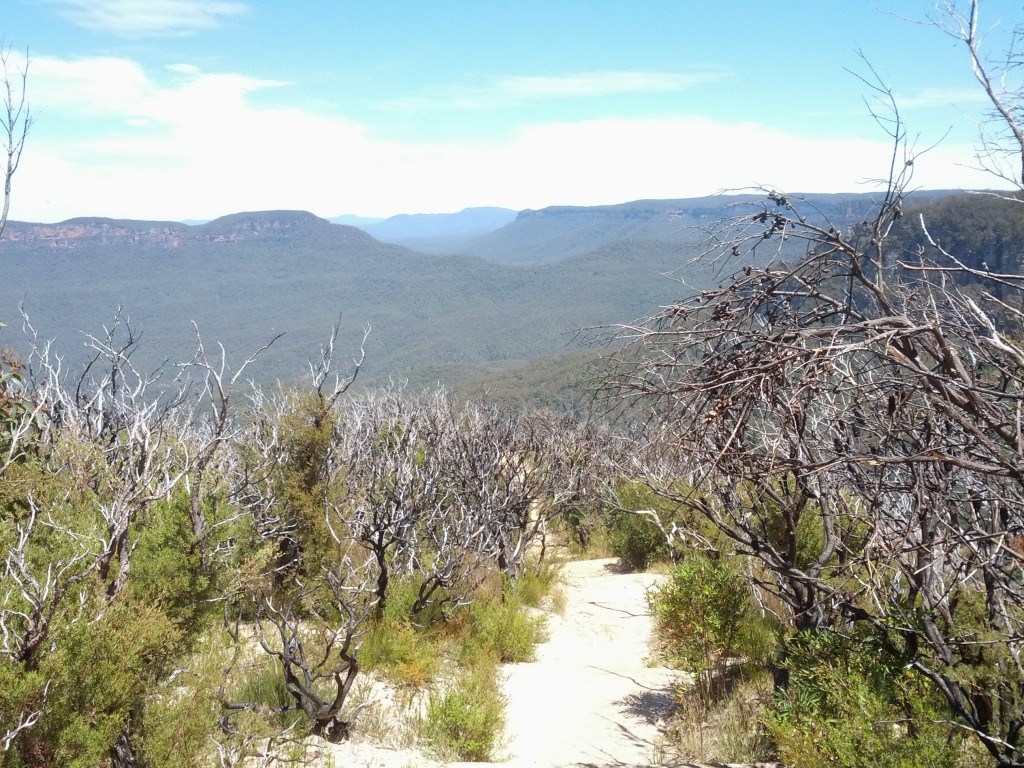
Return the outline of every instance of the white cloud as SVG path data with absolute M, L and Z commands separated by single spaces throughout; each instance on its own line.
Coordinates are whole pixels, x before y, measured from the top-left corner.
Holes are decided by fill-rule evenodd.
M 900 110 L 923 109 L 941 107 L 975 105 L 987 103 L 987 97 L 982 89 L 975 87 L 929 87 L 910 94 L 896 96 L 896 103 Z
M 380 104 L 382 108 L 408 110 L 490 109 L 512 107 L 526 103 L 562 99 L 603 97 L 628 94 L 645 94 L 681 91 L 701 84 L 719 81 L 725 76 L 721 70 L 709 68 L 682 72 L 600 71 L 548 76 L 514 76 L 499 78 L 481 85 L 434 88 L 421 95 L 391 100 Z
M 161 84 L 152 79 L 138 63 L 123 58 L 99 57 L 68 60 L 39 56 L 32 58 L 30 93 L 36 111 L 49 109 L 78 116 L 103 117 L 107 119 L 143 119 L 156 123 L 173 123 L 185 119 L 196 110 L 217 110 L 220 99 L 229 103 L 225 107 L 237 106 L 251 92 L 285 84 L 279 81 L 260 79 L 234 74 L 205 74 L 192 65 L 172 65 L 165 68 L 175 80 L 170 84 Z
M 886 141 L 819 139 L 752 123 L 729 123 L 687 114 L 660 119 L 626 118 L 526 125 L 509 139 L 450 142 L 389 141 L 376 136 L 369 126 L 343 117 L 254 104 L 253 92 L 280 84 L 235 74 L 208 74 L 186 67 L 175 68 L 171 83 L 157 83 L 133 62 L 113 58 L 68 62 L 41 58 L 31 94 L 41 122 L 71 120 L 83 112 L 104 116 L 107 132 L 56 138 L 40 130 L 31 138 L 15 183 L 12 219 L 50 221 L 83 215 L 160 219 L 208 218 L 236 211 L 281 208 L 307 209 L 319 215 L 454 211 L 472 205 L 499 205 L 520 209 L 556 204 L 602 204 L 636 199 L 695 196 L 762 183 L 789 191 L 855 191 L 888 168 L 890 148 Z M 942 144 L 915 164 L 916 184 L 926 187 L 979 187 L 993 182 L 956 164 L 972 159 L 970 147 Z M 109 133 L 109 118 L 118 128 Z
M 125 37 L 172 35 L 192 33 L 217 26 L 223 17 L 241 15 L 249 9 L 244 3 L 231 0 L 45 0 L 50 4 L 56 6 L 61 14 L 74 24 L 91 30 L 106 32 Z

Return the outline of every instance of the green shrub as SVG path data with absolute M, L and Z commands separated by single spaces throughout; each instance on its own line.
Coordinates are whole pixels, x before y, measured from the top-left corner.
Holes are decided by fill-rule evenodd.
M 58 645 L 41 663 L 40 671 L 49 681 L 46 716 L 24 734 L 22 754 L 39 755 L 47 764 L 83 768 L 101 764 L 108 754 L 111 746 L 144 704 L 147 692 L 167 668 L 169 662 L 180 648 L 182 636 L 157 607 L 116 603 L 107 608 L 102 621 L 77 623 L 67 628 Z M 26 682 L 39 680 L 34 672 Z
M 669 549 L 665 535 L 655 522 L 648 516 L 629 512 L 617 512 L 612 514 L 608 531 L 608 542 L 610 553 L 621 560 L 623 564 L 632 570 L 638 571 L 645 570 L 655 561 L 669 559 Z
M 224 670 L 229 661 L 227 649 L 219 646 L 213 637 L 205 637 L 200 650 L 188 659 L 188 668 L 162 682 L 146 700 L 143 716 L 133 743 L 141 765 L 151 768 L 188 768 L 210 764 L 212 747 L 209 735 L 215 732 L 219 718 L 224 714 L 218 690 L 224 681 Z
M 359 658 L 365 670 L 378 670 L 394 682 L 419 686 L 431 680 L 438 672 L 443 652 L 433 635 L 413 626 L 408 619 L 386 617 L 373 625 L 362 641 Z
M 657 561 L 673 560 L 675 556 L 664 531 L 674 523 L 690 528 L 694 521 L 684 521 L 679 504 L 658 494 L 645 484 L 636 482 L 623 482 L 616 490 L 616 500 L 620 510 L 608 514 L 606 524 L 609 551 L 632 570 L 644 570 Z
M 604 510 L 597 506 L 579 506 L 568 509 L 556 518 L 555 529 L 565 536 L 570 557 L 575 558 L 609 556 L 607 529 L 607 516 Z
M 532 661 L 535 656 L 535 646 L 544 639 L 544 621 L 542 617 L 529 615 L 512 582 L 506 582 L 500 595 L 484 594 L 478 597 L 470 607 L 469 636 L 463 641 L 462 654 L 464 660 L 473 660 L 483 657 L 491 658 L 502 663 L 515 663 Z
M 541 607 L 546 597 L 550 597 L 553 603 L 558 604 L 561 599 L 558 581 L 560 576 L 560 565 L 547 560 L 541 564 L 529 562 L 523 574 L 515 583 L 514 590 L 519 600 L 523 605 L 535 608 Z
M 204 623 L 218 608 L 212 599 L 213 589 L 209 573 L 204 571 L 192 531 L 188 507 L 189 500 L 185 493 L 178 493 L 172 499 L 155 503 L 147 516 L 132 559 L 131 579 L 128 585 L 130 598 L 142 604 L 160 604 L 168 616 L 194 639 L 199 635 Z
M 480 762 L 492 761 L 500 743 L 505 723 L 504 714 L 505 698 L 500 692 L 497 668 L 493 663 L 479 663 L 465 668 L 453 687 L 445 693 L 431 697 L 427 707 L 422 736 L 442 759 Z
M 867 764 L 877 768 L 954 768 L 967 765 L 962 733 L 949 724 L 951 714 L 926 679 L 873 643 L 830 633 L 806 634 L 796 637 L 788 649 L 789 687 L 778 692 L 766 720 L 768 732 L 777 746 L 779 759 L 787 764 L 810 768 L 858 768 Z
M 267 709 L 277 713 L 271 718 L 277 725 L 286 728 L 302 720 L 304 715 L 299 709 L 296 701 L 287 688 L 283 672 L 276 660 L 264 656 L 258 664 L 246 677 L 236 695 L 240 702 L 253 705 L 261 709 Z
M 673 569 L 667 581 L 649 590 L 648 599 L 663 652 L 667 658 L 700 675 L 708 675 L 716 665 L 738 655 L 746 635 L 755 635 L 748 627 L 759 624 L 757 615 L 753 609 L 751 592 L 743 576 L 730 560 L 710 558 L 704 554 L 693 553 Z M 763 643 L 763 634 L 756 636 Z
M 665 759 L 661 764 L 673 765 L 685 763 L 753 763 L 772 760 L 773 750 L 762 723 L 765 704 L 770 700 L 772 691 L 772 678 L 768 670 L 751 670 L 731 688 L 728 695 L 713 701 L 705 701 L 695 688 L 681 693 L 677 697 L 677 707 L 665 729 L 666 740 L 662 748 Z

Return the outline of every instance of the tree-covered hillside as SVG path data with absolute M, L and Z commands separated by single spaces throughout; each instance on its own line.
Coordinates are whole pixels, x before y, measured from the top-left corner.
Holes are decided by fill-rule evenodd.
M 669 243 L 692 247 L 703 242 L 709 226 L 743 211 L 762 200 L 758 194 L 724 194 L 698 198 L 667 200 L 643 200 L 614 205 L 585 207 L 575 206 L 555 206 L 537 210 L 522 211 L 515 221 L 500 229 L 466 242 L 460 251 L 501 263 L 547 263 L 586 253 L 608 244 L 626 241 L 651 243 L 651 247 Z M 828 221 L 840 228 L 854 224 L 870 213 L 877 200 L 875 194 L 815 194 L 795 197 L 806 198 L 813 216 L 820 222 Z M 921 200 L 944 194 L 940 192 L 920 193 Z
M 193 321 L 207 339 L 217 339 L 233 350 L 254 350 L 276 333 L 287 332 L 287 342 L 270 349 L 255 375 L 268 379 L 300 372 L 340 313 L 342 345 L 356 351 L 365 327 L 370 327 L 366 373 L 380 378 L 413 376 L 424 366 L 477 364 L 528 359 L 565 350 L 580 328 L 631 320 L 674 295 L 678 285 L 663 275 L 686 263 L 687 254 L 674 244 L 621 243 L 545 266 L 501 266 L 473 257 L 427 257 L 401 247 L 381 243 L 356 228 L 333 225 L 306 214 L 276 212 L 230 216 L 198 227 L 77 221 L 68 227 L 11 225 L 0 247 L 5 279 L 0 284 L 0 314 L 12 327 L 5 330 L 4 342 L 18 347 L 22 342 L 16 330 L 20 302 L 43 338 L 53 337 L 70 365 L 83 361 L 83 333 L 101 334 L 119 307 L 146 338 L 138 361 L 148 366 L 187 359 L 194 340 Z
M 911 263 L 920 258 L 936 262 L 943 258 L 940 249 L 955 256 L 969 269 L 1000 274 L 1021 274 L 1024 263 L 1024 206 L 1007 196 L 982 193 L 952 195 L 920 205 L 908 206 L 894 233 L 907 261 Z

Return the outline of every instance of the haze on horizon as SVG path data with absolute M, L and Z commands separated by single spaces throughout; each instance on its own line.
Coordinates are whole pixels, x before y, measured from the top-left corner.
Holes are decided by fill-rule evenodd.
M 606 0 L 525 1 L 506 5 L 458 0 L 432 5 L 402 2 L 282 4 L 264 0 L 7 0 L 4 37 L 16 67 L 26 46 L 30 51 L 28 93 L 35 121 L 14 187 L 11 219 L 49 223 L 77 216 L 202 221 L 244 210 L 305 209 L 321 216 L 448 212 L 488 204 L 519 210 L 557 204 L 596 205 L 645 198 L 687 198 L 757 185 L 807 192 L 868 191 L 889 166 L 893 145 L 870 111 L 885 112 L 861 77 L 871 78 L 869 64 L 891 88 L 917 148 L 933 147 L 916 164 L 912 186 L 932 189 L 992 187 L 994 179 L 973 169 L 974 145 L 986 105 L 962 46 L 925 21 L 937 15 L 927 0 L 854 0 L 841 4 L 801 0 L 767 7 L 755 0 L 716 4 L 650 0 L 629 4 Z M 1020 16 L 1020 6 L 1007 0 L 984 0 L 982 11 L 988 51 L 998 52 Z

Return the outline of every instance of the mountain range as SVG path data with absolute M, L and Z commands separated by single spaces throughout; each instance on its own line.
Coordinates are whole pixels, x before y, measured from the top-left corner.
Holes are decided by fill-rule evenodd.
M 298 378 L 317 354 L 335 321 L 341 323 L 337 350 L 346 359 L 356 352 L 368 326 L 366 380 L 409 379 L 417 384 L 449 383 L 467 376 L 491 388 L 502 375 L 543 356 L 571 354 L 578 363 L 580 329 L 602 329 L 635 320 L 691 290 L 719 281 L 722 275 L 694 259 L 711 223 L 747 210 L 755 196 L 720 196 L 685 200 L 641 201 L 613 206 L 552 208 L 520 212 L 502 225 L 503 208 L 458 213 L 463 229 L 434 217 L 393 220 L 382 237 L 420 233 L 421 250 L 384 242 L 359 228 L 332 223 L 304 211 L 269 211 L 233 214 L 200 225 L 87 218 L 52 224 L 9 222 L 1 243 L 0 320 L 8 323 L 0 342 L 24 350 L 26 343 L 16 332 L 21 303 L 41 338 L 53 338 L 69 370 L 87 358 L 88 334 L 102 334 L 120 310 L 142 334 L 135 361 L 145 369 L 189 359 L 195 345 L 195 323 L 207 344 L 222 342 L 231 360 L 241 361 L 279 332 L 288 333 L 261 357 L 251 374 L 262 380 Z M 811 205 L 844 227 L 862 218 L 875 201 L 871 195 L 817 195 Z M 455 252 L 445 252 L 441 244 L 459 238 Z M 464 227 L 471 219 L 489 232 Z

